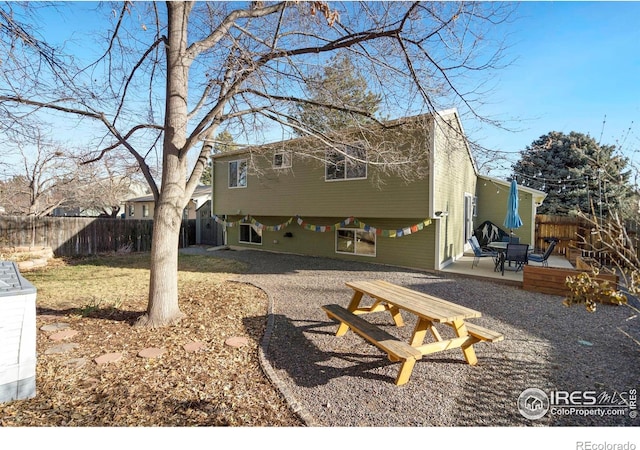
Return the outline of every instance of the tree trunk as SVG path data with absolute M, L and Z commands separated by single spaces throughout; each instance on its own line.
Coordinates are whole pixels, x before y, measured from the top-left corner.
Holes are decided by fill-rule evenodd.
M 183 148 L 186 142 L 187 130 L 187 107 L 189 62 L 185 57 L 187 42 L 187 24 L 191 5 L 181 2 L 167 2 L 168 17 L 167 68 L 167 88 L 164 130 L 162 182 L 154 213 L 154 224 L 151 253 L 149 299 L 147 314 L 138 320 L 138 325 L 160 327 L 174 324 L 184 317 L 179 307 L 178 298 L 178 252 L 180 227 L 184 208 L 189 197 L 185 192 L 187 177 L 187 164 L 186 152 Z
M 177 213 L 176 209 L 166 202 L 160 203 L 154 215 L 154 221 L 150 268 L 149 300 L 146 315 L 140 318 L 136 324 L 155 328 L 173 324 L 181 320 L 184 316 L 179 307 L 178 296 L 178 254 L 179 236 L 181 221 L 181 211 Z

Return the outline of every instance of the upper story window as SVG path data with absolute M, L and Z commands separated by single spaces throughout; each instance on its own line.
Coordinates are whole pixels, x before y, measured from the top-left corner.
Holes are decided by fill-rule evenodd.
M 273 169 L 289 168 L 292 166 L 291 157 L 291 152 L 283 151 L 281 152 L 275 152 L 273 159 Z
M 247 159 L 242 160 L 230 161 L 229 164 L 229 182 L 228 187 L 231 188 L 247 187 Z
M 326 155 L 325 170 L 325 181 L 333 181 L 355 179 L 367 179 L 366 149 L 356 146 L 346 146 L 343 152 L 333 151 L 328 151 Z

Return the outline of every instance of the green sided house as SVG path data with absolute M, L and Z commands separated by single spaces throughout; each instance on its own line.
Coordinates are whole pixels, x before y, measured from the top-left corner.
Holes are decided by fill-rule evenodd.
M 225 229 L 225 244 L 233 248 L 248 248 L 376 263 L 436 271 L 461 257 L 467 248 L 467 240 L 473 233 L 475 227 L 487 219 L 501 226 L 505 216 L 509 183 L 479 175 L 466 141 L 457 110 L 449 110 L 438 113 L 400 119 L 370 130 L 343 131 L 340 141 L 348 140 L 349 145 L 337 148 L 305 137 L 213 156 L 213 216 Z M 544 193 L 522 188 L 519 193 L 521 216 L 525 225 L 516 231 L 521 242 L 533 243 L 535 208 L 544 198 Z M 415 162 L 410 166 L 413 176 L 408 180 L 396 170 L 404 157 Z M 401 158 L 385 164 L 382 160 L 390 149 Z M 363 142 L 376 149 L 367 154 Z

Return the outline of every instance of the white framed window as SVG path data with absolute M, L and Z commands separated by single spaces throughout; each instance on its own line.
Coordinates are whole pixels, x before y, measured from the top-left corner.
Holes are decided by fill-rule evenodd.
M 247 186 L 247 159 L 229 161 L 229 179 L 228 188 L 239 188 Z
M 252 224 L 240 224 L 239 229 L 239 243 L 245 243 L 261 245 L 262 243 L 262 239 L 261 232 Z
M 376 234 L 373 232 L 360 229 L 350 228 L 340 228 L 336 230 L 336 253 L 345 254 L 349 254 L 376 257 Z
M 129 215 L 130 217 L 134 217 L 135 215 L 135 205 L 133 204 L 129 204 Z
M 337 181 L 359 179 L 367 179 L 367 173 L 366 150 L 359 146 L 346 146 L 343 152 L 332 150 L 326 152 L 325 173 L 325 181 Z
M 143 204 L 142 207 L 142 217 L 148 217 L 149 215 L 149 205 Z
M 276 169 L 290 168 L 292 165 L 292 156 L 291 152 L 284 151 L 274 153 L 273 162 L 273 168 Z

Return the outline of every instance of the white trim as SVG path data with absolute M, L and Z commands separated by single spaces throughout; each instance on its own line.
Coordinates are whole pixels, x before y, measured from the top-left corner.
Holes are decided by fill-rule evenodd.
M 227 172 L 228 180 L 228 188 L 233 189 L 246 188 L 248 184 L 248 161 L 245 157 L 245 159 L 240 159 L 228 161 L 228 168 Z M 230 172 L 232 163 L 240 163 L 245 162 L 245 175 L 244 179 L 245 183 L 244 185 L 237 184 L 236 186 L 231 186 L 231 181 Z M 239 172 L 240 164 L 238 164 L 236 170 L 236 181 L 238 184 L 240 179 Z
M 367 153 L 366 148 L 357 146 L 359 144 L 351 144 L 347 145 L 344 154 L 337 152 L 334 150 L 325 150 L 325 164 L 324 162 L 325 170 L 325 182 L 337 182 L 359 180 L 364 180 L 368 178 L 368 170 Z M 358 164 L 364 164 L 365 173 L 364 177 L 348 177 L 347 162 L 348 155 L 347 154 L 349 148 L 356 148 L 364 152 L 365 162 L 362 163 L 358 162 Z M 329 153 L 337 153 L 343 157 L 344 169 L 344 178 L 335 178 L 331 179 L 327 178 L 327 170 L 329 165 L 328 161 L 328 157 Z
M 534 200 L 531 203 L 532 212 L 531 210 L 531 215 L 533 222 L 531 225 L 531 230 L 530 241 L 532 246 L 535 246 L 536 238 L 535 240 L 536 223 L 535 225 L 536 220 L 537 210 L 537 204 Z
M 436 218 L 433 224 L 436 228 L 435 229 L 435 247 L 433 252 L 434 256 L 433 267 L 437 270 L 441 269 L 440 258 L 440 237 L 441 233 L 440 230 L 442 223 L 441 218 Z
M 275 170 L 283 169 L 292 167 L 292 151 L 282 150 L 280 151 L 275 151 L 273 155 L 272 168 Z M 282 155 L 282 160 L 283 164 L 279 165 L 276 165 L 275 160 L 277 155 Z M 285 165 L 285 161 L 287 162 Z
M 259 234 L 256 228 L 253 224 L 249 223 L 241 223 L 238 227 L 239 232 L 238 237 L 238 243 L 240 244 L 259 245 L 263 245 L 263 238 L 261 234 Z M 260 237 L 260 242 L 243 241 L 241 240 L 242 236 L 242 232 L 241 230 L 242 226 L 249 226 L 250 228 L 256 235 Z M 251 230 L 250 233 L 251 235 Z
M 473 229 L 474 221 L 474 194 L 467 192 L 463 192 L 463 221 L 462 238 L 462 242 L 464 243 L 473 235 L 474 227 Z M 469 199 L 469 204 L 471 211 L 469 211 L 471 215 L 467 218 L 467 199 Z M 471 229 L 467 230 L 467 223 L 466 218 L 470 223 L 470 228 Z M 466 236 L 468 230 L 469 232 L 469 237 Z
M 435 124 L 435 120 L 431 120 L 431 149 L 429 159 L 429 200 L 428 198 L 429 206 L 429 217 L 433 218 L 437 218 L 435 215 L 435 187 L 436 185 L 435 181 L 436 177 L 435 172 L 435 159 L 436 147 Z
M 548 195 L 546 192 L 518 184 L 517 186 L 518 190 L 532 194 L 534 203 L 538 200 L 540 200 L 540 205 Z M 485 175 L 478 175 L 478 179 L 479 178 L 498 184 L 507 188 L 507 190 L 510 186 L 511 182 L 497 178 L 492 177 Z

